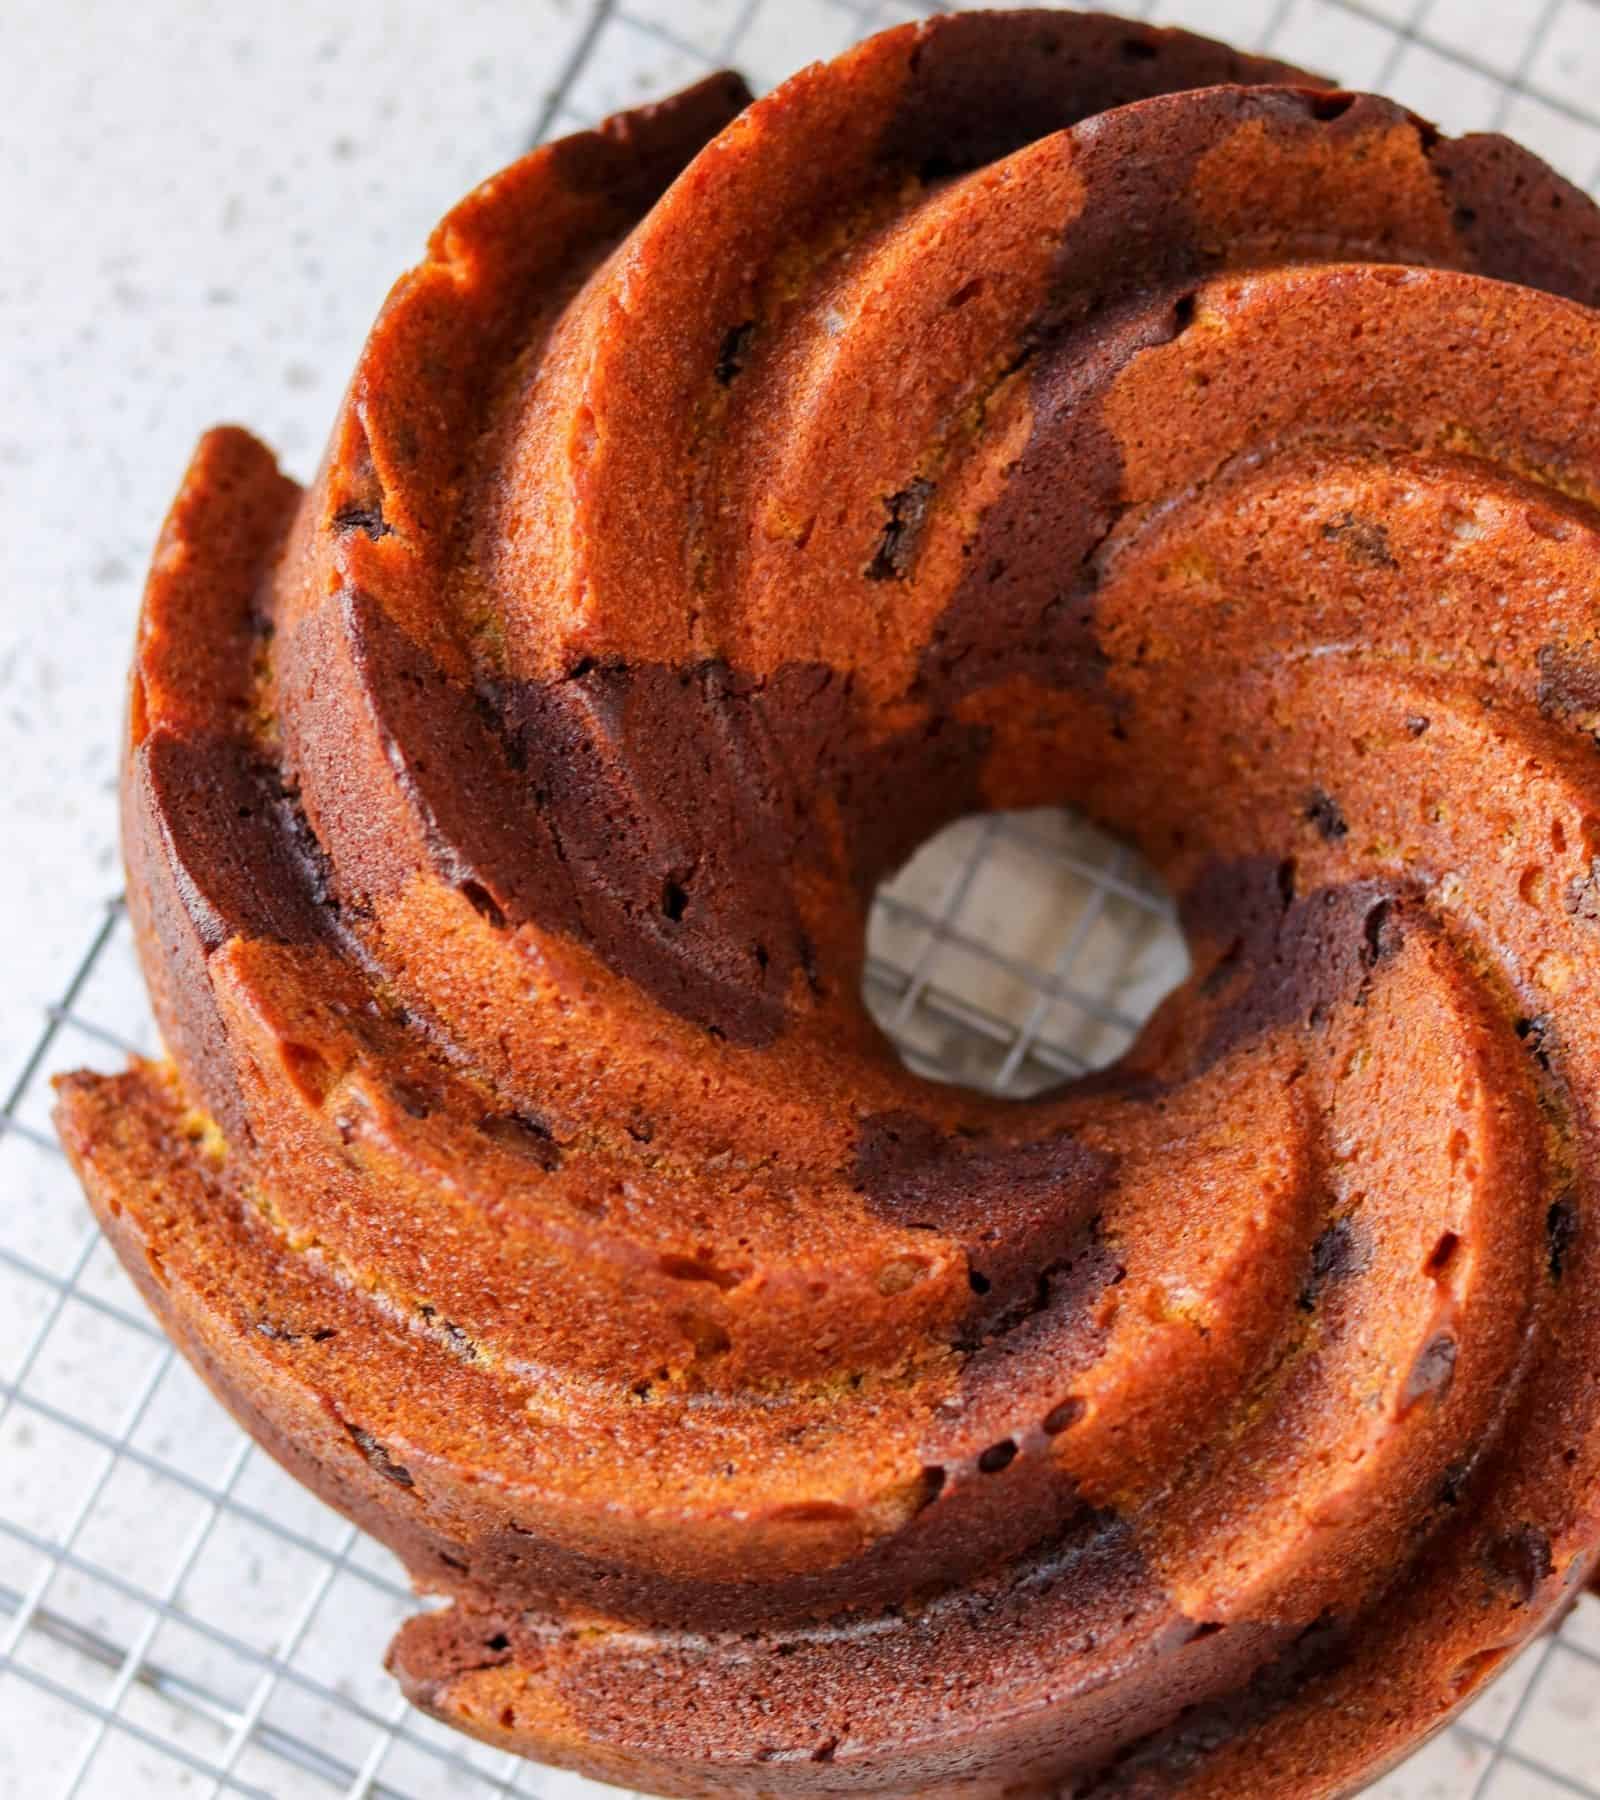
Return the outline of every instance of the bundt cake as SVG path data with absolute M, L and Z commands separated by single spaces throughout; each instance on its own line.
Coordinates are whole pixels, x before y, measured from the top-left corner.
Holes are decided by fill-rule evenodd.
M 1600 214 L 1582 194 L 1500 137 L 1447 140 L 1405 110 L 1184 34 L 1048 12 L 953 16 L 884 34 L 753 104 L 732 75 L 528 155 L 452 211 L 383 309 L 308 490 L 239 429 L 204 439 L 157 547 L 139 629 L 122 793 L 130 911 L 171 1062 L 60 1082 L 60 1132 L 110 1238 L 180 1347 L 259 1442 L 453 1603 L 402 1630 L 389 1664 L 415 1703 L 494 1744 L 660 1793 L 1314 1797 L 1349 1792 L 1438 1726 L 1580 1591 L 1600 1550 Z M 1179 897 L 1194 970 L 1114 1069 L 1022 1104 L 930 1084 L 903 1068 L 860 1004 L 864 915 L 876 883 L 930 833 L 964 812 L 1071 803 L 1137 845 Z

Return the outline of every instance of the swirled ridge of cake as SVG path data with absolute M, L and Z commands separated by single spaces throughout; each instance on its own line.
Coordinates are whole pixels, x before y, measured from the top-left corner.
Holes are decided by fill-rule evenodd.
M 130 908 L 171 1063 L 61 1083 L 61 1133 L 110 1237 L 182 1349 L 261 1443 L 455 1604 L 404 1629 L 390 1664 L 416 1701 L 491 1742 L 662 1792 L 1315 1796 L 1348 1791 L 1438 1725 L 1577 1591 L 1600 1546 L 1600 1283 L 1595 1236 L 1600 960 L 1600 217 L 1589 200 L 1502 138 L 1444 139 L 1406 111 L 1190 37 L 1097 17 L 962 14 L 884 34 L 753 104 L 733 76 L 532 154 L 462 202 L 390 297 L 356 370 L 321 471 L 304 493 L 241 431 L 204 440 L 159 544 L 140 623 L 123 791 Z M 1113 1072 L 1019 1105 L 928 1084 L 903 1069 L 859 1002 L 864 914 L 877 880 L 962 812 L 1070 802 L 1135 842 L 1180 896 L 1195 969 Z

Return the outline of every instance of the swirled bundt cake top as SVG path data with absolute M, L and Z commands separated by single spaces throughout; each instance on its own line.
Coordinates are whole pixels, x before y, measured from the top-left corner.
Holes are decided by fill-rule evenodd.
M 1587 199 L 1501 138 L 1447 140 L 1403 110 L 1190 37 L 1087 16 L 960 15 L 885 34 L 754 104 L 731 76 L 528 157 L 464 201 L 390 298 L 356 371 L 323 468 L 304 494 L 241 432 L 205 440 L 159 546 L 140 628 L 124 795 L 131 906 L 173 1067 L 65 1085 L 62 1130 L 109 1229 L 187 1351 L 261 1440 L 458 1602 L 401 1636 L 395 1666 L 417 1698 L 493 1740 L 662 1790 L 1334 1794 L 1434 1727 L 1583 1580 L 1600 1542 L 1600 1283 L 1594 1279 L 1600 656 L 1593 639 L 1600 445 L 1600 217 Z M 859 1003 L 864 910 L 876 882 L 934 828 L 966 811 L 1068 802 L 1135 841 L 1181 897 L 1195 968 L 1116 1070 L 1021 1105 L 929 1085 L 902 1068 Z

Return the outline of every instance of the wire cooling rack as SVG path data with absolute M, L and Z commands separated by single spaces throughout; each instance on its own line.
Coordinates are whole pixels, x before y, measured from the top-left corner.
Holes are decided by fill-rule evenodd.
M 154 1327 L 91 1223 L 47 1124 L 47 1073 L 84 1063 L 107 1067 L 155 1045 L 120 901 L 86 924 L 83 954 L 0 1109 L 0 1400 L 0 1797 L 129 1800 L 176 1794 L 403 1800 L 610 1793 L 470 1744 L 404 1708 L 378 1666 L 389 1632 L 416 1604 L 392 1558 L 296 1487 L 230 1423 Z M 865 997 L 912 1067 L 1017 1095 L 1112 1059 L 1183 970 L 1184 952 L 1165 899 L 1123 849 L 1063 813 L 969 819 L 936 839 L 880 894 L 870 929 Z M 1122 11 L 1195 26 L 1391 93 L 1454 130 L 1508 129 L 1590 188 L 1600 188 L 1600 11 L 1592 0 L 1207 0 L 1124 2 Z M 853 0 L 604 0 L 593 6 L 537 122 L 537 136 L 573 128 L 728 62 L 762 85 L 875 29 L 929 9 Z M 1385 1800 L 1600 1800 L 1600 1605 L 1587 1600 L 1436 1741 L 1373 1792 Z

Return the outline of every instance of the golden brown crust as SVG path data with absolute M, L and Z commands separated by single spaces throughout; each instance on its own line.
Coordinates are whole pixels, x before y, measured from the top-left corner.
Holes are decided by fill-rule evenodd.
M 732 77 L 529 157 L 462 203 L 384 307 L 313 486 L 302 494 L 242 432 L 208 437 L 169 521 L 144 604 L 123 795 L 131 909 L 173 1067 L 62 1083 L 62 1136 L 110 1236 L 186 1354 L 269 1449 L 458 1604 L 406 1627 L 390 1665 L 416 1702 L 495 1743 L 662 1792 L 1331 1796 L 1406 1751 L 1572 1596 L 1600 1542 L 1600 1288 L 1594 1274 L 1600 671 L 1586 610 L 1600 526 L 1600 214 L 1501 139 L 1446 141 L 1403 110 L 1186 37 L 1088 16 L 969 14 L 887 34 L 750 107 Z M 1069 801 L 1135 840 L 1181 896 L 1196 969 L 1112 1073 L 1017 1107 L 918 1081 L 875 1032 L 858 1000 L 863 910 L 881 873 L 961 811 Z

